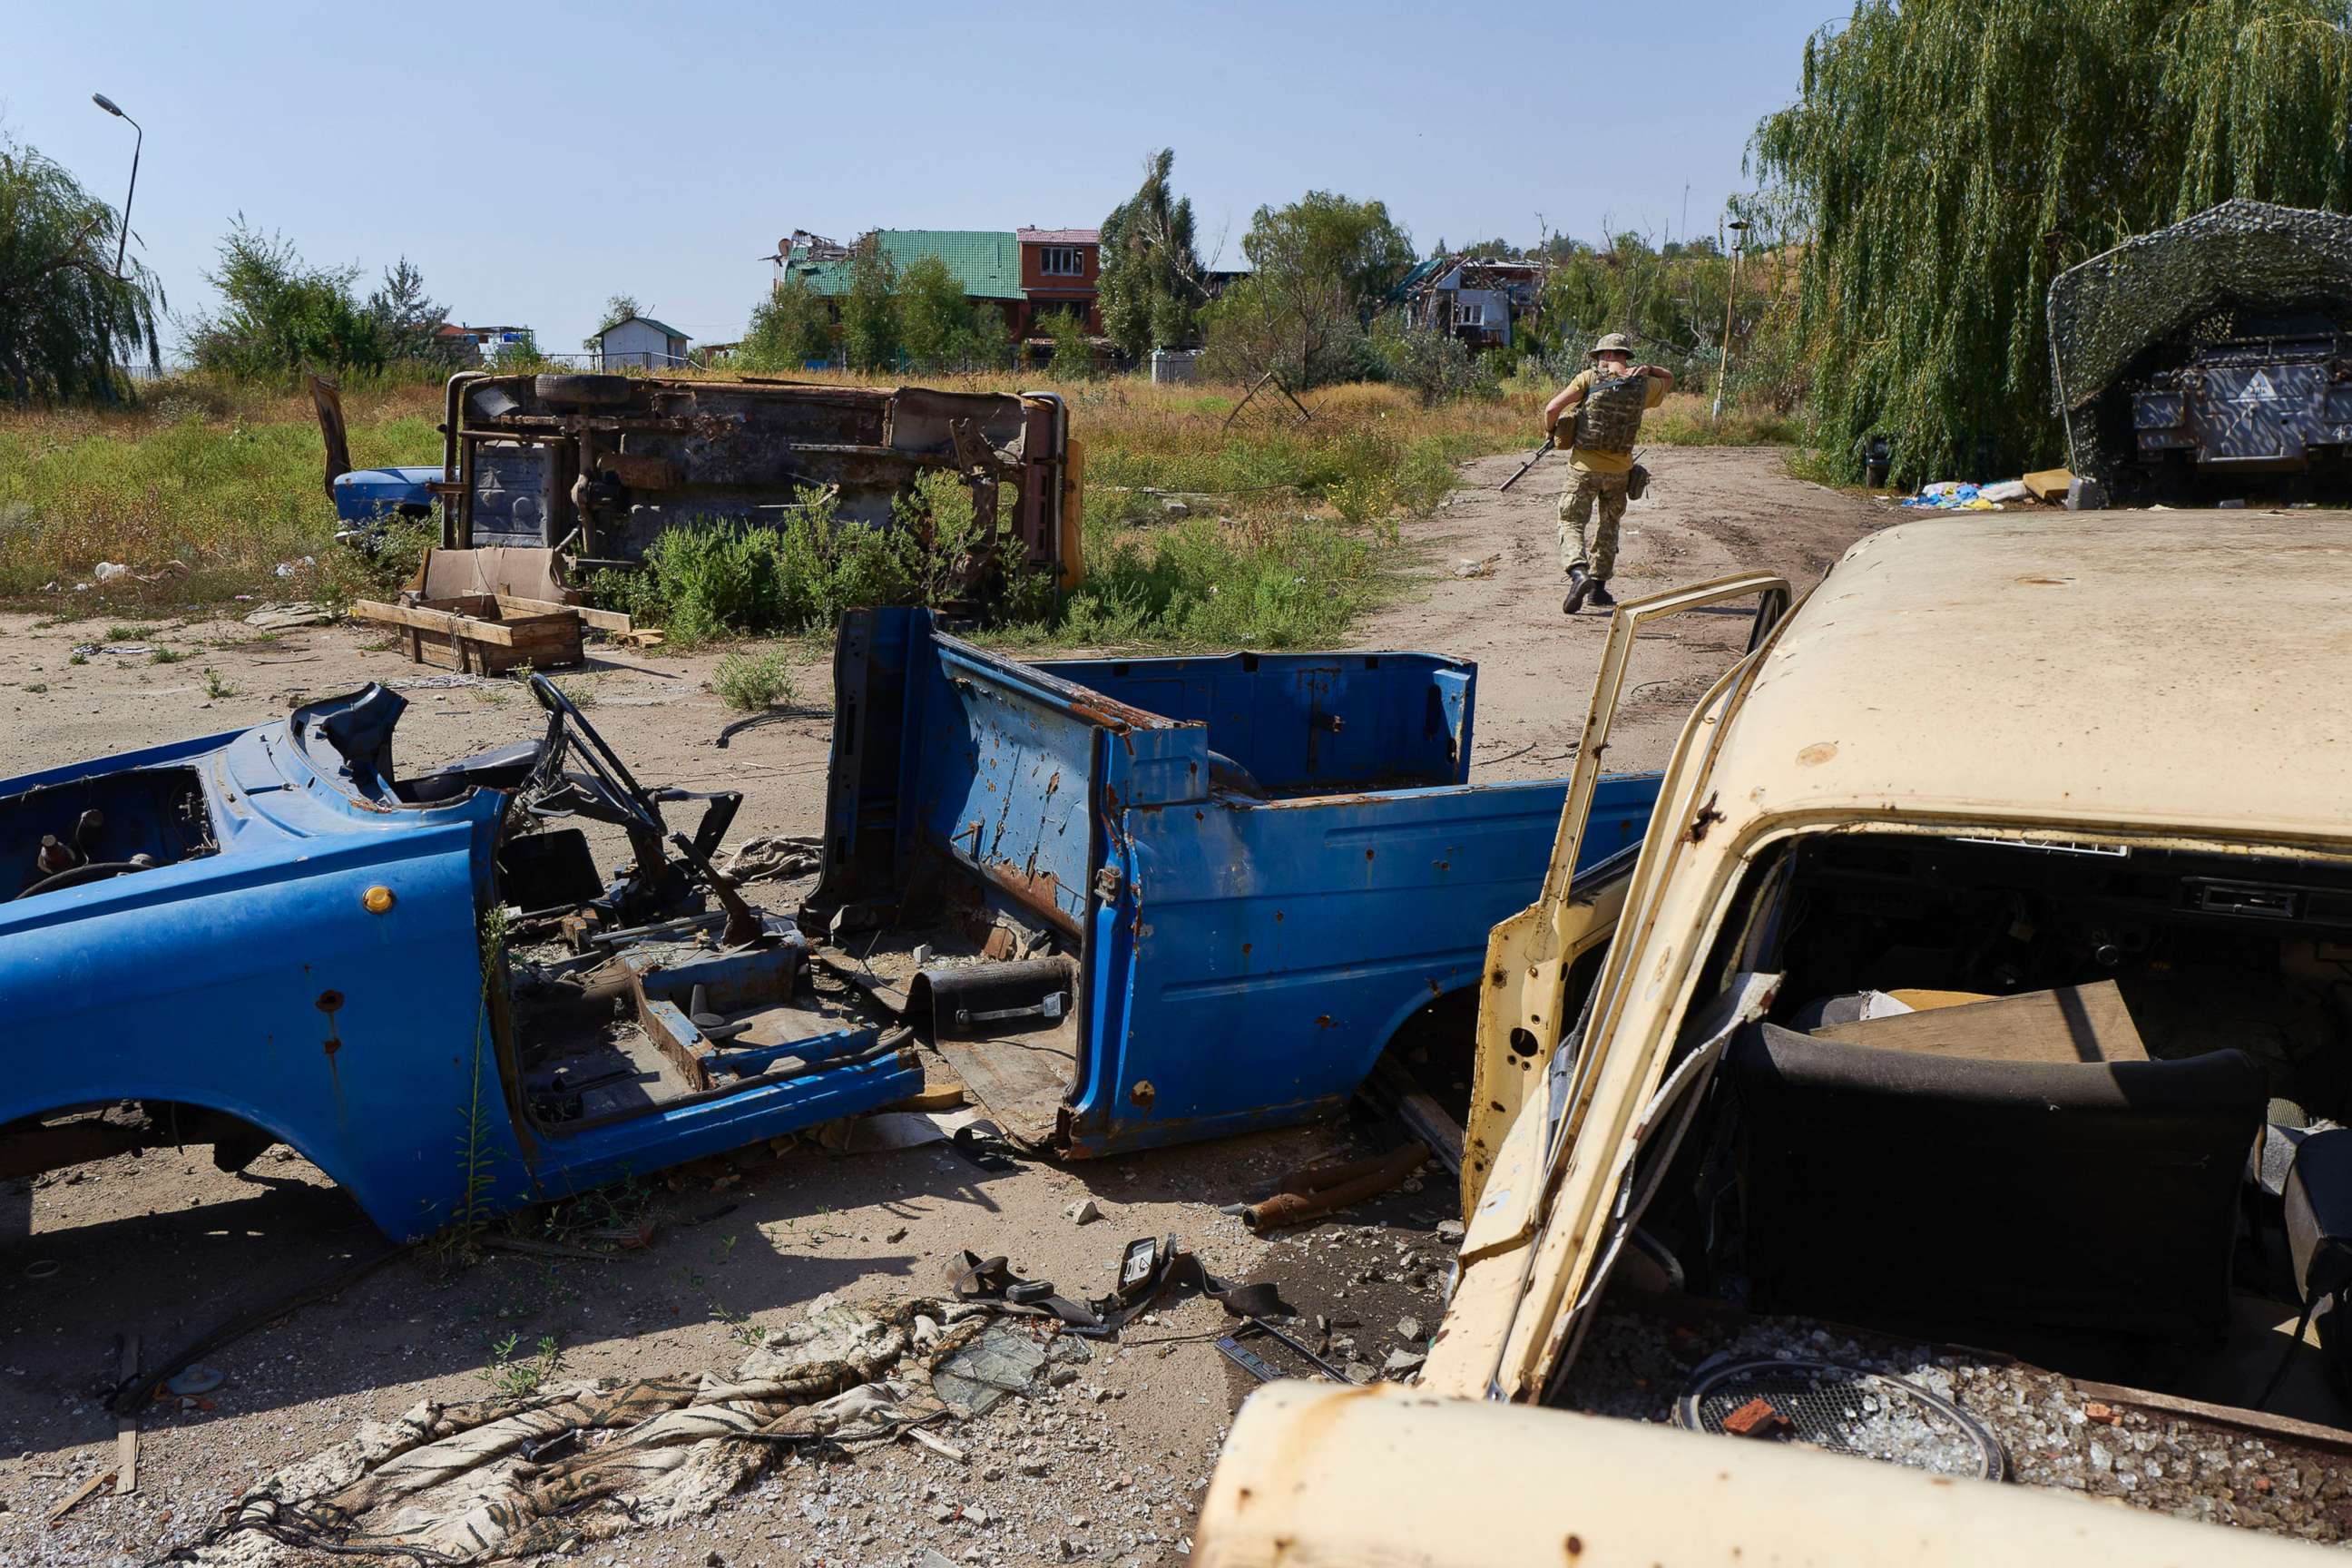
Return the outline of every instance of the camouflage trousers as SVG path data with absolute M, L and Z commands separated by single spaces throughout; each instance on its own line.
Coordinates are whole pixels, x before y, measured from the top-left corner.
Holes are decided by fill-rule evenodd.
M 1612 574 L 1619 545 L 1620 528 L 1627 502 L 1628 475 L 1598 473 L 1579 468 L 1570 485 L 1561 492 L 1559 504 L 1559 540 L 1562 572 L 1582 567 L 1595 579 L 1606 582 Z M 1596 500 L 1601 512 L 1597 530 L 1591 522 Z

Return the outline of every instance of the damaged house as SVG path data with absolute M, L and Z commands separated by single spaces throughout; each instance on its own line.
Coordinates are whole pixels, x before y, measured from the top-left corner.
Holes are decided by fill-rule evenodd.
M 1543 288 L 1550 268 L 1542 261 L 1473 258 L 1442 253 L 1416 265 L 1391 295 L 1411 326 L 1445 332 L 1463 340 L 1473 351 L 1512 346 L 1515 323 L 1533 324 L 1540 318 Z

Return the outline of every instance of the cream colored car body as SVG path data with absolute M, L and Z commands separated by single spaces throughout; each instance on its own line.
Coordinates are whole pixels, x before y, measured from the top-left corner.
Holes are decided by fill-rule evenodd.
M 1780 1445 L 1749 1444 L 1584 1414 L 1431 1397 L 1393 1383 L 1349 1390 L 1286 1381 L 1255 1393 L 1237 1418 L 1199 1520 L 1193 1561 L 1202 1568 L 1780 1568 L 1900 1563 L 1908 1568 L 2290 1568 L 2324 1560 L 2326 1548 L 2023 1488 L 1935 1477 L 1899 1467 Z
M 1568 958 L 1606 933 L 1565 891 L 1588 790 L 1572 790 L 1543 897 L 1494 933 L 1479 1024 L 1480 1081 L 1525 1080 L 1502 1111 L 1484 1095 L 1465 1175 L 1466 1229 L 1458 1282 L 1416 1389 L 1262 1393 L 1243 1414 L 1202 1518 L 1204 1562 L 1254 1563 L 1279 1539 L 1287 1563 L 1575 1563 L 1567 1536 L 1586 1540 L 1590 1562 L 1717 1561 L 1742 1541 L 1749 1562 L 2014 1561 L 2259 1562 L 2302 1547 L 2007 1489 L 1967 1488 L 1957 1510 L 1937 1507 L 1939 1480 L 1793 1450 L 1767 1454 L 1695 1436 L 1475 1402 L 1534 1403 L 1566 1363 L 1643 1198 L 1628 1179 L 1645 1140 L 1671 1121 L 1676 1043 L 1685 1062 L 1769 1005 L 1774 976 L 1742 972 L 1722 995 L 1694 994 L 1746 868 L 1790 835 L 1866 832 L 1936 834 L 2352 858 L 2347 784 L 2352 738 L 2352 521 L 2320 513 L 2283 522 L 2211 513 L 2132 514 L 2052 522 L 2031 517 L 1910 523 L 1866 538 L 1701 701 L 1681 737 L 1590 1004 L 1581 1049 L 1560 1055 Z M 1751 577 L 1625 604 L 1613 623 L 1580 765 L 1598 760 L 1637 626 L 1697 604 L 1769 590 Z M 1438 1456 L 1468 1467 L 1453 1489 L 1430 1473 Z M 1707 1481 L 1717 1474 L 1775 1477 L 1771 1487 Z

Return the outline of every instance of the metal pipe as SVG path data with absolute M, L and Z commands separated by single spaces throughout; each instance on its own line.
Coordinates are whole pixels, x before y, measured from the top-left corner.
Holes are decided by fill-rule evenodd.
M 460 422 L 461 395 L 464 385 L 487 377 L 487 372 L 459 371 L 452 374 L 445 384 L 444 456 L 444 483 L 454 492 L 459 479 L 458 428 Z M 442 541 L 443 548 L 458 548 L 457 496 L 446 492 L 443 498 Z M 471 547 L 471 515 L 469 497 L 465 514 L 465 527 L 462 544 Z
M 1300 1224 L 1348 1207 L 1385 1192 L 1402 1183 L 1429 1158 L 1430 1149 L 1417 1141 L 1376 1162 L 1365 1173 L 1341 1183 L 1307 1193 L 1283 1192 L 1244 1209 L 1242 1216 L 1246 1226 L 1260 1233 Z

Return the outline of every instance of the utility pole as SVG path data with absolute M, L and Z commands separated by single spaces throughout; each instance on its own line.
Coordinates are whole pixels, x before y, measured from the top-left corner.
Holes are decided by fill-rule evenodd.
M 118 256 L 114 273 L 119 280 L 121 275 L 132 200 L 135 196 L 135 186 L 141 151 L 143 147 L 143 129 L 104 94 L 92 93 L 93 102 L 104 110 L 132 124 L 136 134 L 130 184 L 122 215 L 118 241 Z
M 1741 260 L 1744 253 L 1744 235 L 1748 225 L 1745 221 L 1734 219 L 1727 224 L 1734 236 L 1734 264 L 1727 302 L 1726 328 L 1719 350 L 1718 376 L 1710 425 L 1718 425 L 1723 409 L 1729 343 L 1733 323 Z

